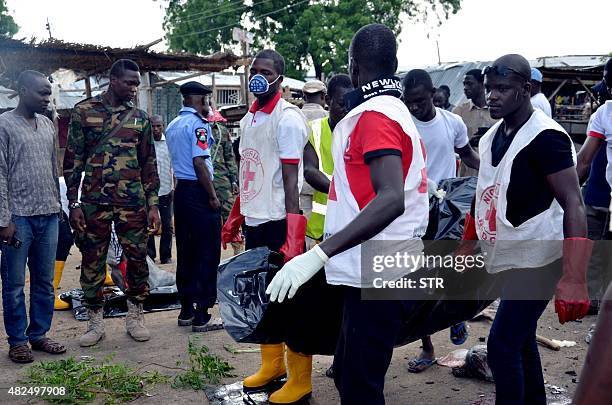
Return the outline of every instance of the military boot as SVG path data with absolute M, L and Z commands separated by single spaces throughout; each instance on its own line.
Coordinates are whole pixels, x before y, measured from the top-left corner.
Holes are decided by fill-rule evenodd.
M 97 309 L 88 309 L 89 318 L 87 331 L 79 338 L 79 345 L 82 347 L 89 347 L 94 345 L 102 339 L 105 335 L 103 319 L 103 311 L 101 307 Z
M 128 312 L 126 318 L 126 328 L 127 332 L 134 340 L 139 341 L 146 341 L 150 339 L 150 334 L 148 330 L 144 324 L 144 315 L 142 307 L 142 303 L 135 303 L 129 299 L 127 300 Z

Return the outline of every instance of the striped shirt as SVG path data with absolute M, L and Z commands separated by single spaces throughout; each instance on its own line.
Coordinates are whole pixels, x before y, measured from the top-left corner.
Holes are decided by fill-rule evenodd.
M 57 176 L 55 137 L 55 129 L 51 121 L 43 115 L 35 114 L 36 127 L 32 126 L 25 117 L 19 115 L 13 110 L 0 114 L 0 227 L 6 227 L 10 223 L 12 215 L 21 216 L 50 215 L 60 212 L 60 200 Z
M 154 141 L 156 156 L 158 173 L 160 182 L 160 186 L 158 194 L 160 196 L 164 196 L 173 191 L 173 171 L 168 147 L 166 143 L 165 136 L 162 135 L 162 139 L 159 141 Z

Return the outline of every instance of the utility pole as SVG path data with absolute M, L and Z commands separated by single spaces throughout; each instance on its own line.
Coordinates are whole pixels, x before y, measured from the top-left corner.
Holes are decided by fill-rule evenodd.
M 436 42 L 437 51 L 438 61 L 438 65 L 441 65 L 441 61 L 440 52 L 439 43 L 437 39 Z
M 51 30 L 51 26 L 48 18 L 47 16 L 46 29 L 48 32 L 50 41 L 52 39 L 53 39 L 52 33 Z
M 232 34 L 233 40 L 240 42 L 242 51 L 242 55 L 244 59 L 248 58 L 249 54 L 249 45 L 254 42 L 254 38 L 252 33 L 248 32 L 237 27 L 234 27 Z M 249 107 L 249 103 L 248 76 L 247 66 L 244 66 L 244 77 L 243 100 L 247 108 Z

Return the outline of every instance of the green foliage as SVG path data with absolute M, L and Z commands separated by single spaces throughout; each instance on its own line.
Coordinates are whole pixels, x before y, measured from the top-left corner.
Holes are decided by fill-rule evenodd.
M 78 361 L 72 357 L 65 359 L 47 362 L 41 362 L 30 367 L 26 372 L 27 384 L 35 386 L 49 386 L 66 387 L 66 396 L 42 398 L 54 403 L 71 404 L 78 404 L 92 402 L 97 399 L 105 404 L 132 401 L 146 394 L 145 389 L 155 384 L 167 382 L 168 378 L 156 371 L 140 373 L 123 364 L 112 364 L 109 358 L 100 364 L 95 364 L 91 361 Z
M 167 5 L 167 10 L 163 25 L 167 33 L 168 42 L 170 49 L 178 51 L 186 51 L 195 53 L 210 54 L 221 50 L 232 43 L 232 30 L 234 26 L 238 26 L 247 7 L 242 5 L 243 1 L 231 0 L 170 0 Z M 226 27 L 221 29 L 218 27 Z
M 438 23 L 459 9 L 461 0 L 255 0 L 246 5 L 244 1 L 236 0 L 169 0 L 164 25 L 171 49 L 203 53 L 212 53 L 232 44 L 231 33 L 233 27 L 252 27 L 256 39 L 255 50 L 271 44 L 286 58 L 287 75 L 302 79 L 309 66 L 314 66 L 317 76 L 346 70 L 348 59 L 348 46 L 353 35 L 361 26 L 371 23 L 383 23 L 399 34 L 406 17 L 413 20 L 434 20 Z
M 190 339 L 188 345 L 188 350 L 190 369 L 180 374 L 175 377 L 172 386 L 174 388 L 191 388 L 195 390 L 200 390 L 211 384 L 218 384 L 221 378 L 233 376 L 230 372 L 233 368 L 230 364 L 224 361 L 216 355 L 211 355 L 207 346 L 199 344 L 199 342 Z
M 19 26 L 15 22 L 13 18 L 8 14 L 8 10 L 5 3 L 5 0 L 0 0 L 0 36 L 6 36 L 11 37 L 18 32 Z

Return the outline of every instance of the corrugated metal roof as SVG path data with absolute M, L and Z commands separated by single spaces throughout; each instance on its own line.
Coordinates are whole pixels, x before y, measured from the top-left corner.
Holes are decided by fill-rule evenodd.
M 467 101 L 463 89 L 463 79 L 468 70 L 477 69 L 481 70 L 491 62 L 465 62 L 463 63 L 445 64 L 427 67 L 425 69 L 431 76 L 434 86 L 438 87 L 442 85 L 446 85 L 450 88 L 451 94 L 449 99 L 450 103 L 456 106 L 466 101 Z
M 14 94 L 14 91 L 4 87 L 0 85 L 0 110 L 12 109 L 17 107 L 18 99 L 17 97 L 10 98 L 11 95 Z

